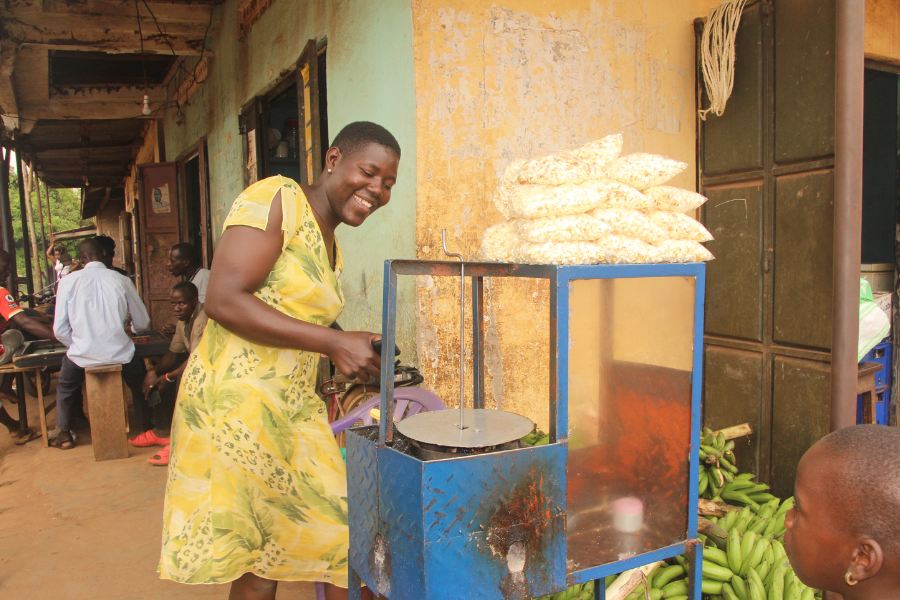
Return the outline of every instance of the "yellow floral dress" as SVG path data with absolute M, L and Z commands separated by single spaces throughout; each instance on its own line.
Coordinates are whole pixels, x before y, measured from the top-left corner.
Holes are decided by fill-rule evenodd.
M 345 465 L 327 419 L 325 407 L 315 393 L 317 353 L 267 347 L 248 342 L 210 319 L 201 342 L 190 358 L 183 377 L 174 416 L 165 504 L 160 577 L 186 583 L 225 583 L 250 572 L 272 580 L 324 581 L 347 587 L 348 536 Z M 237 198 L 223 226 L 241 225 L 266 229 L 271 202 L 280 189 L 283 209 L 284 250 L 256 296 L 282 313 L 319 325 L 329 326 L 342 311 L 344 300 L 339 281 L 342 260 L 337 252 L 335 272 L 330 268 L 324 241 L 307 200 L 295 182 L 277 175 L 252 185 Z

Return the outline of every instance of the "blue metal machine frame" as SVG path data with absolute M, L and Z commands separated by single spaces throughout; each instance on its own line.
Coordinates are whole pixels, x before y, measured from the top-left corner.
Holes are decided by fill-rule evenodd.
M 474 407 L 484 408 L 484 377 L 483 282 L 485 277 L 542 278 L 550 281 L 550 361 L 550 444 L 542 447 L 505 451 L 426 463 L 393 449 L 391 420 L 381 419 L 377 433 L 351 429 L 347 439 L 350 530 L 350 598 L 360 599 L 360 581 L 393 600 L 459 598 L 517 600 L 558 592 L 573 584 L 595 580 L 595 600 L 605 599 L 604 577 L 682 554 L 690 555 L 692 599 L 701 599 L 702 544 L 698 543 L 698 488 L 703 334 L 704 326 L 705 264 L 559 266 L 465 263 L 465 273 L 472 283 Z M 636 278 L 689 276 L 695 280 L 693 369 L 691 383 L 691 445 L 688 490 L 688 529 L 685 541 L 622 560 L 566 574 L 565 555 L 565 522 L 569 349 L 569 284 L 575 280 Z M 539 465 L 555 475 L 538 490 L 548 508 L 542 517 L 518 517 L 531 523 L 533 536 L 541 538 L 538 550 L 546 555 L 541 562 L 532 560 L 525 569 L 529 584 L 523 585 L 504 575 L 508 558 L 496 554 L 509 552 L 511 538 L 503 541 L 510 530 L 522 537 L 517 528 L 497 529 L 496 510 L 491 518 L 487 506 L 516 494 L 513 484 L 494 483 L 496 489 L 473 484 L 482 478 L 527 471 L 526 465 Z M 459 262 L 393 260 L 384 264 L 383 346 L 390 349 L 395 342 L 398 275 L 460 276 Z M 394 362 L 392 353 L 382 353 L 381 415 L 392 414 Z M 458 494 L 449 499 L 443 512 L 426 518 L 425 514 L 436 500 L 446 500 L 450 487 Z M 456 472 L 469 480 L 468 488 L 458 480 L 448 487 Z M 489 578 L 490 584 L 479 588 L 479 577 Z

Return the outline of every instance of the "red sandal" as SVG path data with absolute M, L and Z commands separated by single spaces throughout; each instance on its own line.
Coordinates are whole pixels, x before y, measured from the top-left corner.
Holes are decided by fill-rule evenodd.
M 168 444 L 164 447 L 153 456 L 147 459 L 150 464 L 157 466 L 167 466 L 169 462 L 170 452 L 170 447 Z

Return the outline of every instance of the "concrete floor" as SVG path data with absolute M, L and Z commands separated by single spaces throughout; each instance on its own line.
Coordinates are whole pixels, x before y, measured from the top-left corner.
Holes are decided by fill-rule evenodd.
M 16 446 L 0 426 L 0 598 L 7 600 L 47 600 L 58 597 L 67 600 L 226 600 L 229 585 L 185 585 L 159 580 L 156 571 L 160 549 L 163 497 L 166 475 L 165 468 L 150 466 L 145 459 L 155 453 L 155 448 L 132 448 L 129 459 L 95 462 L 89 440 L 82 438 L 75 449 L 67 451 L 43 447 L 42 440 L 37 439 L 23 446 Z M 304 583 L 284 583 L 279 586 L 278 600 L 314 600 L 314 585 Z M 29 425 L 39 429 L 36 400 L 29 398 Z M 16 418 L 16 407 L 7 405 L 8 412 Z M 53 411 L 47 418 L 53 424 L 56 415 Z

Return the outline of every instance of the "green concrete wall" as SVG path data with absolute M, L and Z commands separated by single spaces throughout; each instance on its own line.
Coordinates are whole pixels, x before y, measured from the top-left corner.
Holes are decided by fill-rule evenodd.
M 234 199 L 243 190 L 242 140 L 237 127 L 241 107 L 255 96 L 265 93 L 293 69 L 307 40 L 327 38 L 327 102 L 330 140 L 346 123 L 369 119 L 386 127 L 398 138 L 402 151 L 400 170 L 390 205 L 373 214 L 360 229 L 338 228 L 338 239 L 344 254 L 345 268 L 342 280 L 347 306 L 339 321 L 345 329 L 381 331 L 383 261 L 389 258 L 415 258 L 416 170 L 415 95 L 411 7 L 408 0 L 325 0 L 305 2 L 276 0 L 242 40 L 238 40 L 237 0 L 230 0 L 221 6 L 214 21 L 209 75 L 181 113 L 169 109 L 164 120 L 166 160 L 174 160 L 206 137 L 208 146 L 210 200 L 215 240 L 220 236 L 222 223 Z M 398 313 L 398 340 L 405 364 L 416 364 L 414 281 L 401 279 Z M 174 78 L 168 94 L 173 97 L 181 78 Z

